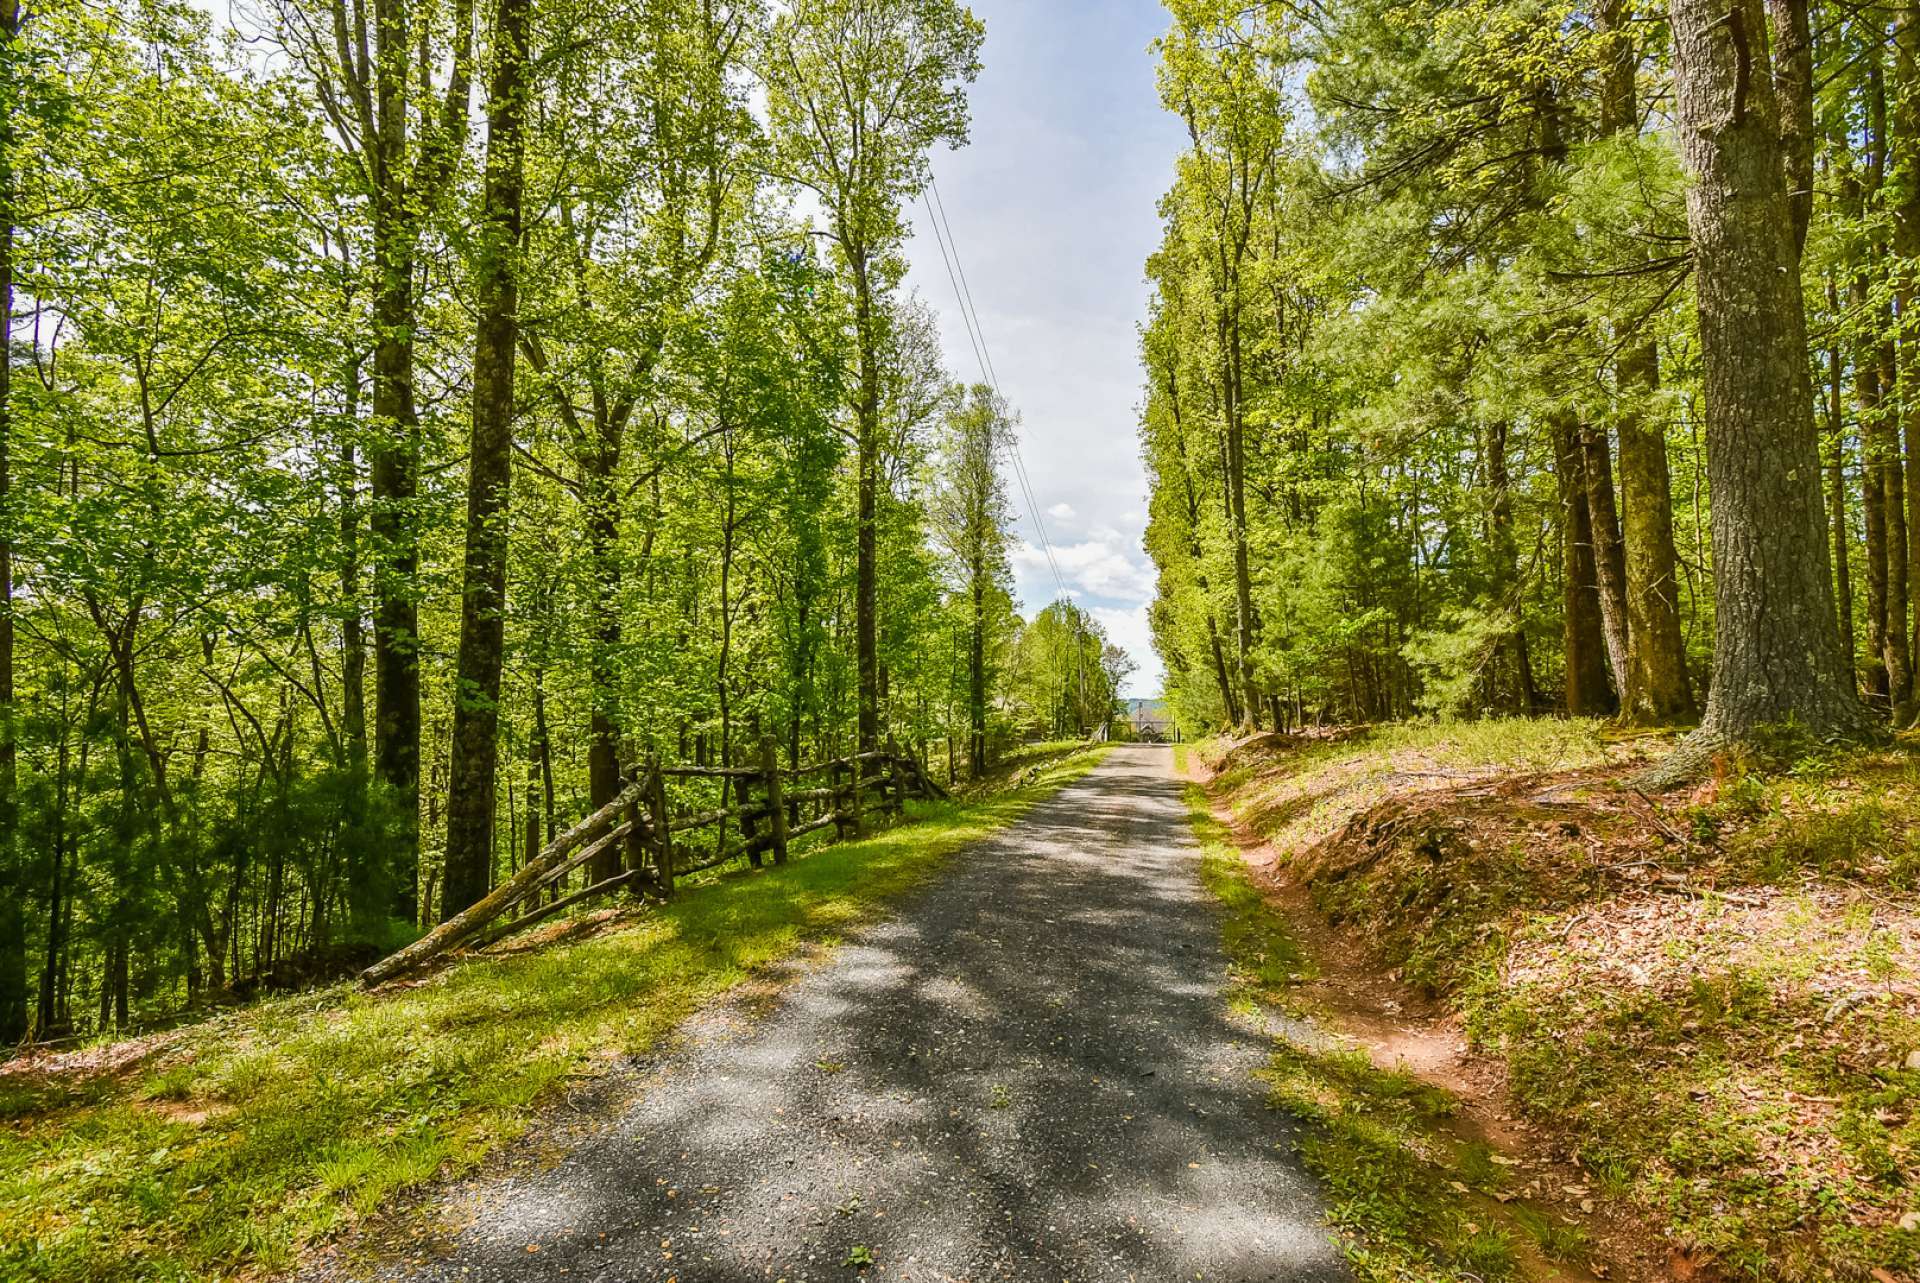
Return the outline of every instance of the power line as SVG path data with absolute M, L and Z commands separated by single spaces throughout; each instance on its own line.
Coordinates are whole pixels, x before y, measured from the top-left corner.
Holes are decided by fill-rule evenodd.
M 936 182 L 930 178 L 929 189 L 931 199 L 923 192 L 923 201 L 962 314 L 963 323 L 984 377 L 995 393 L 1004 399 L 970 288 Z M 1042 518 L 1029 475 L 1020 452 L 1017 435 L 1009 432 L 1007 442 L 1009 459 L 1051 573 L 1062 600 L 1069 600 L 1068 592 Z
M 977 311 L 963 265 L 959 263 L 957 247 L 936 182 L 930 174 L 929 187 L 934 205 L 938 212 L 938 220 L 945 232 L 946 240 L 954 246 L 954 260 L 959 272 L 959 292 L 964 296 L 965 308 L 977 317 Z M 991 381 L 997 386 L 997 375 L 992 366 L 990 355 L 986 350 L 982 331 L 981 350 L 984 366 Z
M 960 307 L 963 321 L 984 377 L 996 395 L 1004 402 L 984 332 L 938 187 L 929 173 L 929 188 L 922 198 Z M 1008 456 L 1063 605 L 1071 601 L 1045 526 L 1015 432 L 1007 433 Z M 1079 609 L 1074 607 L 1075 657 L 1079 673 L 1079 711 L 1084 712 L 1085 690 L 1085 659 Z

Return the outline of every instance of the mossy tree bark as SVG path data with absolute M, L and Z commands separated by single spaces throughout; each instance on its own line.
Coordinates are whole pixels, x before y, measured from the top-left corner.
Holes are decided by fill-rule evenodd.
M 473 400 L 461 630 L 454 707 L 442 922 L 481 900 L 491 888 L 508 546 L 519 290 L 517 260 L 521 237 L 532 0 L 499 0 L 494 27 L 493 60 L 487 113 L 488 139 L 482 216 L 475 270 L 478 312 L 473 369 Z
M 1608 679 L 1604 636 L 1588 496 L 1586 456 L 1581 444 L 1579 428 L 1567 414 L 1556 414 L 1552 426 L 1561 521 L 1562 559 L 1563 633 L 1565 668 L 1563 707 L 1569 716 L 1603 716 L 1612 712 L 1612 694 Z
M 1631 725 L 1669 725 L 1696 720 L 1699 711 L 1691 688 L 1679 608 L 1677 558 L 1673 531 L 1670 471 L 1663 423 L 1647 411 L 1661 383 L 1658 351 L 1651 337 L 1630 338 L 1615 360 L 1618 409 L 1619 465 L 1626 608 L 1627 660 L 1620 693 L 1620 716 Z M 1602 25 L 1614 38 L 1603 93 L 1601 129 L 1612 134 L 1629 134 L 1639 128 L 1637 89 L 1640 49 L 1632 37 L 1633 5 L 1614 0 L 1602 8 Z

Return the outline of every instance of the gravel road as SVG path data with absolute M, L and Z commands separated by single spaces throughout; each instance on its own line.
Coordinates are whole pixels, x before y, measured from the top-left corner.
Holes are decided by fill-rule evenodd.
M 897 918 L 858 933 L 755 1018 L 728 1008 L 697 1021 L 683 1042 L 649 1070 L 644 1092 L 616 1121 L 574 1139 L 558 1163 L 489 1176 L 454 1189 L 441 1209 L 457 1231 L 378 1270 L 384 1278 L 477 1282 L 564 1279 L 609 1283 L 851 1279 L 866 1256 L 865 1277 L 911 1280 L 1334 1280 L 1348 1277 L 1323 1224 L 1320 1196 L 1291 1153 L 1288 1121 L 1269 1110 L 1254 1072 L 1264 1060 L 1260 1037 L 1231 1022 L 1222 997 L 1225 963 L 1168 749 L 1119 747 L 1097 769 L 1037 806 L 1021 822 L 957 858 L 939 881 L 903 904 Z

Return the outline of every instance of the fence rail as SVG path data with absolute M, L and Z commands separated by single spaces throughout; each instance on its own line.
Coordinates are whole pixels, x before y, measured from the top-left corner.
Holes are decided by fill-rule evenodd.
M 794 768 L 781 768 L 771 735 L 760 741 L 757 765 L 748 766 L 667 766 L 655 762 L 636 771 L 612 801 L 561 834 L 485 898 L 361 973 L 361 983 L 372 986 L 417 970 L 458 947 L 481 948 L 591 899 L 628 887 L 671 898 L 677 879 L 744 858 L 757 868 L 769 854 L 776 865 L 786 862 L 792 841 L 832 826 L 837 841 L 864 834 L 866 817 L 880 813 L 901 814 L 908 796 L 943 800 L 948 794 L 911 755 L 901 753 L 890 739 L 886 749 L 853 754 Z M 623 843 L 625 866 L 620 872 L 543 906 L 535 898 L 594 858 Z M 716 779 L 736 797 L 733 803 L 692 813 L 674 812 L 666 786 L 668 780 Z M 714 828 L 712 841 L 697 849 L 685 836 Z M 795 789 L 788 782 L 826 775 L 826 785 Z M 739 828 L 738 840 L 729 840 L 732 826 Z

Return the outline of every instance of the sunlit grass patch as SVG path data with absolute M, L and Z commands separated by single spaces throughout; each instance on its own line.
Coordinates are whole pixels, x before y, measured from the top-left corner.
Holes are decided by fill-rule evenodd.
M 1238 749 L 1216 741 L 1197 750 L 1218 768 L 1211 785 L 1216 795 L 1227 800 L 1236 818 L 1272 842 L 1284 861 L 1337 833 L 1353 817 L 1386 800 L 1456 788 L 1511 771 L 1561 771 L 1601 766 L 1626 751 L 1605 739 L 1601 722 L 1577 719 L 1490 719 L 1481 721 L 1437 721 L 1387 725 L 1288 738 L 1268 737 Z
M 1510 1232 L 1486 1217 L 1476 1220 L 1453 1188 L 1492 1187 L 1503 1179 L 1484 1151 L 1458 1144 L 1442 1126 L 1457 1110 L 1452 1096 L 1401 1071 L 1377 1069 L 1363 1052 L 1306 1046 L 1278 1037 L 1264 1077 L 1275 1108 L 1306 1125 L 1296 1144 L 1303 1160 L 1327 1190 L 1329 1221 L 1340 1233 L 1348 1261 L 1363 1283 L 1489 1283 L 1514 1277 L 1517 1267 Z M 1212 815 L 1204 791 L 1196 787 L 1187 791 L 1191 822 L 1201 845 L 1201 879 L 1223 907 L 1222 931 L 1231 967 L 1231 998 L 1249 1006 L 1288 1007 L 1287 986 L 1311 970 L 1311 962 L 1281 916 L 1269 905 L 1225 829 Z
M 1089 769 L 1102 754 L 1089 749 L 1048 767 L 1036 784 L 979 801 L 915 807 L 911 823 L 856 843 L 822 847 L 778 869 L 691 886 L 671 904 L 597 937 L 509 957 L 463 959 L 420 987 L 368 994 L 343 985 L 220 1016 L 185 1033 L 158 1064 L 136 1073 L 69 1083 L 7 1084 L 0 1100 L 12 1125 L 0 1131 L 0 1278 L 51 1282 L 196 1279 L 284 1269 L 306 1241 L 381 1208 L 398 1193 L 471 1167 L 522 1131 L 559 1083 L 602 1072 L 624 1054 L 645 1052 L 692 1011 L 805 944 L 829 943 L 935 873 L 947 857 L 1015 819 L 1039 797 Z

